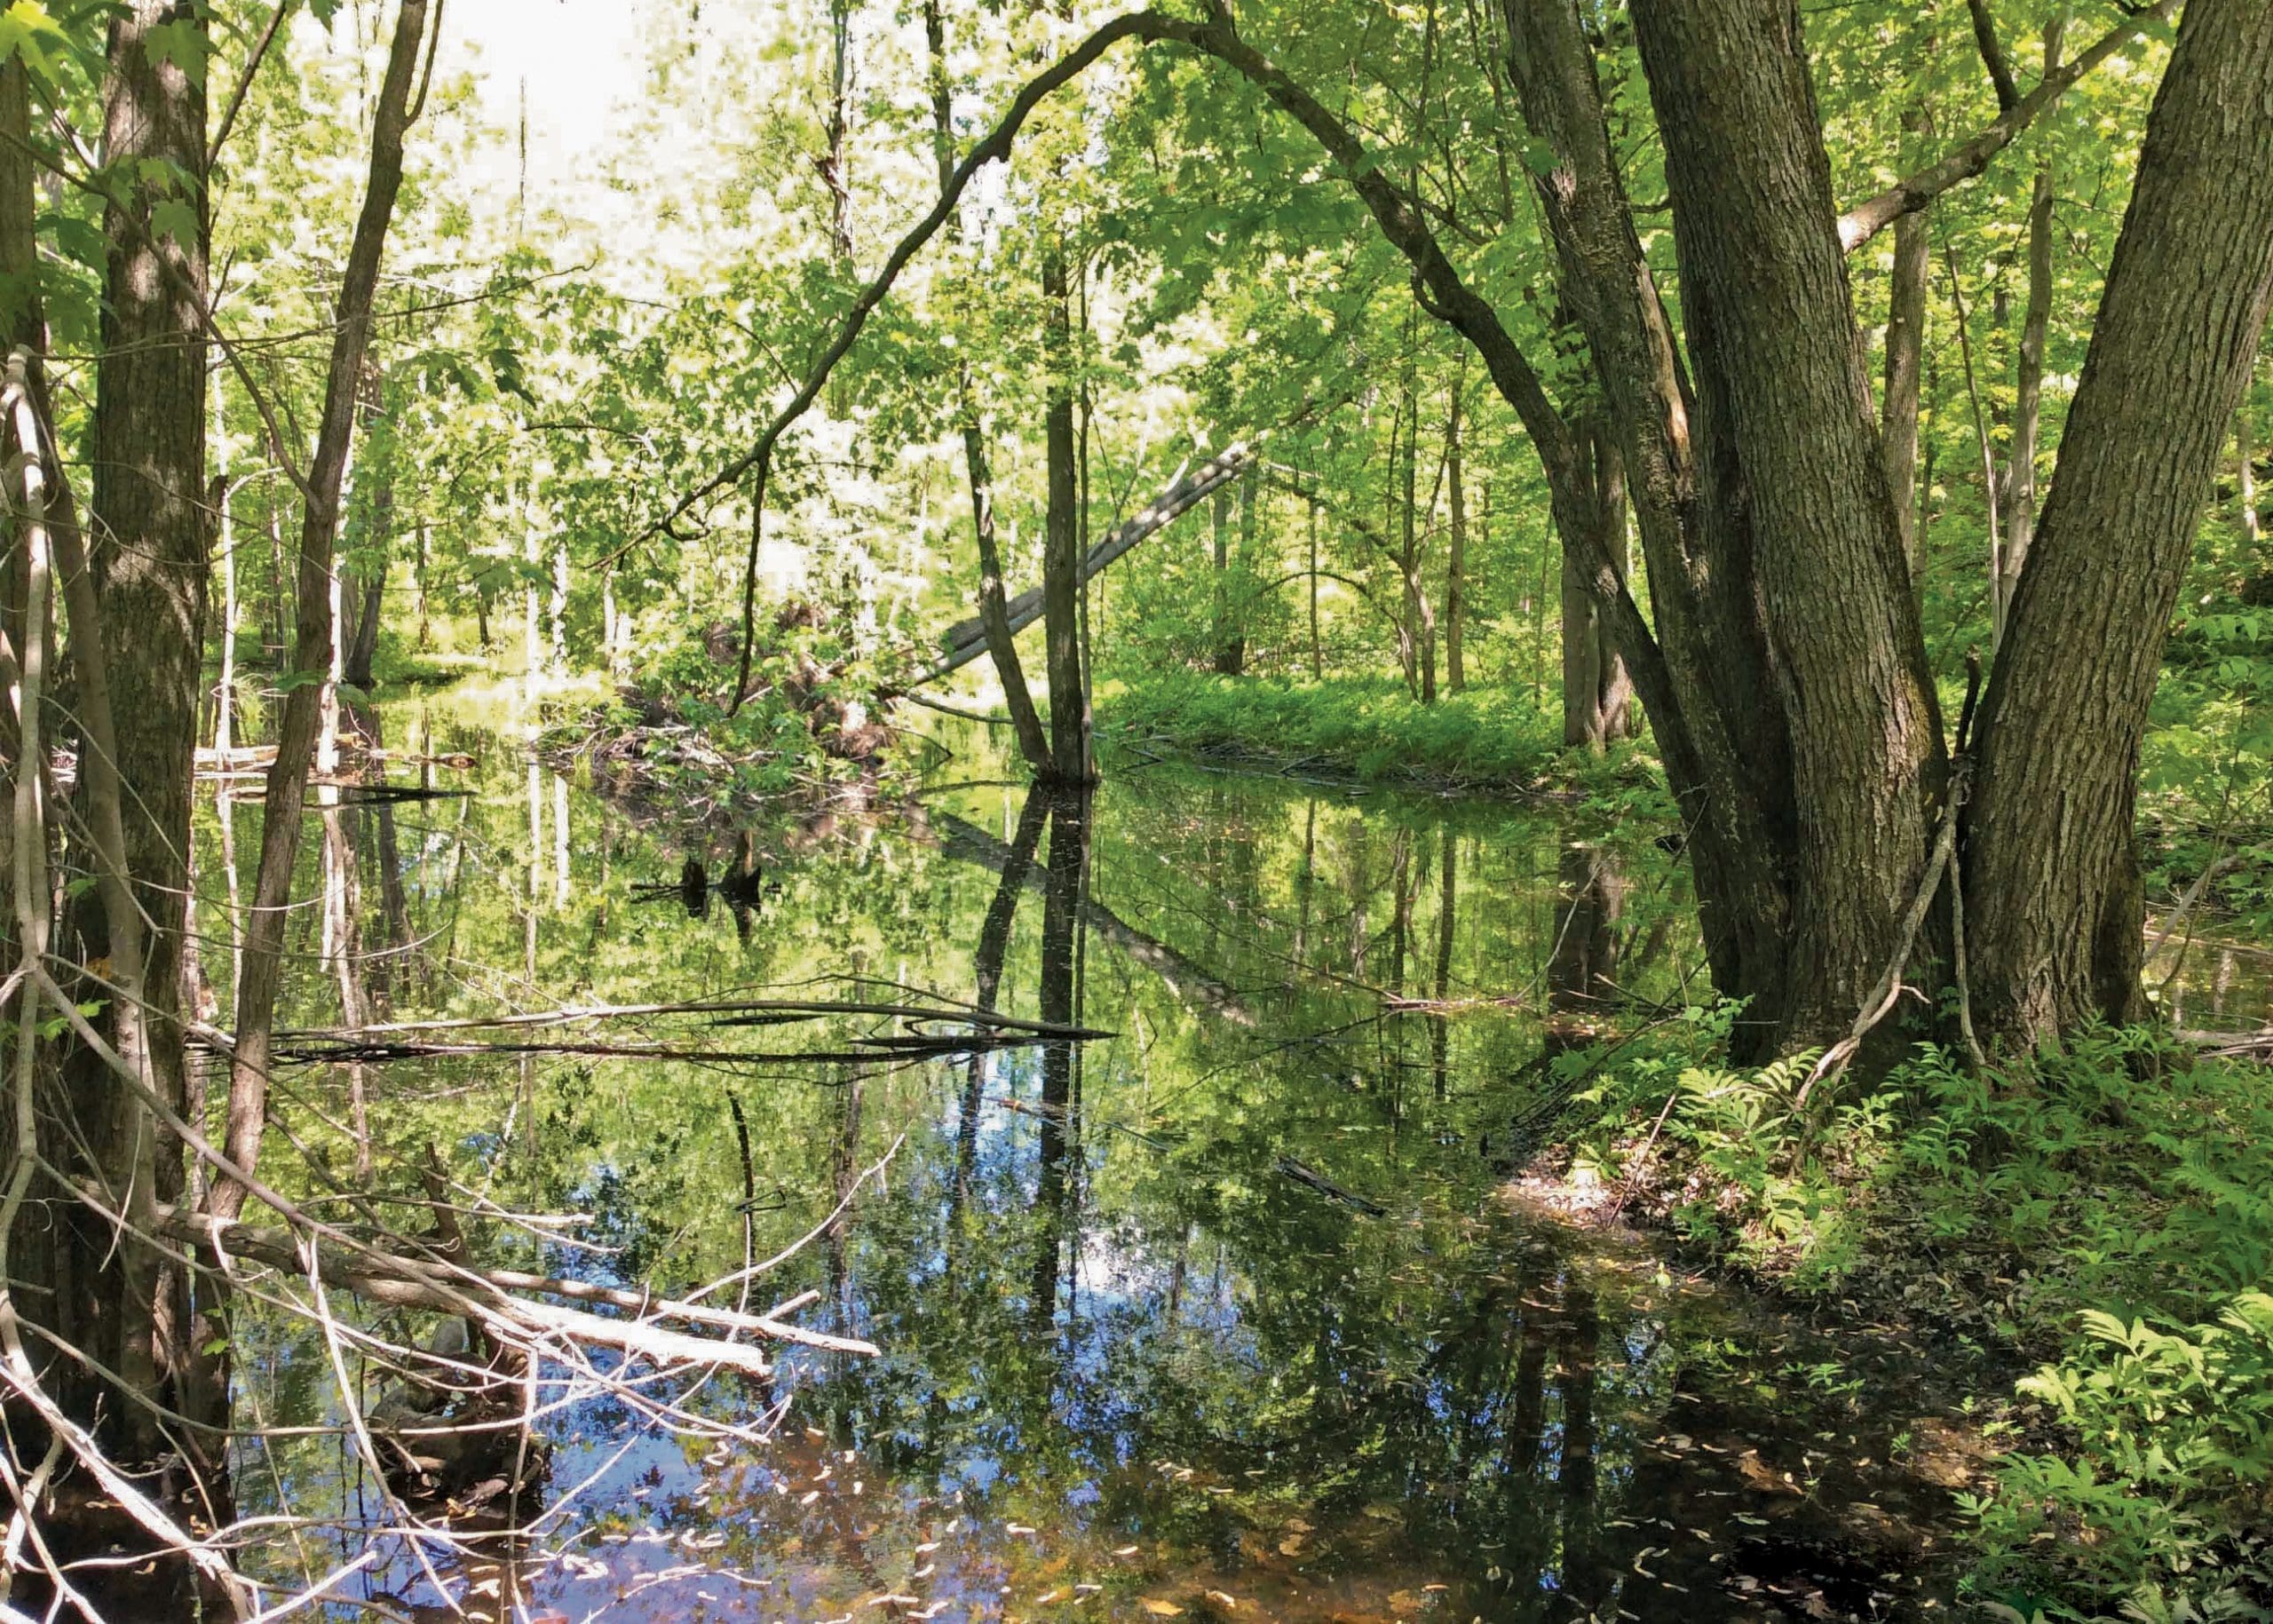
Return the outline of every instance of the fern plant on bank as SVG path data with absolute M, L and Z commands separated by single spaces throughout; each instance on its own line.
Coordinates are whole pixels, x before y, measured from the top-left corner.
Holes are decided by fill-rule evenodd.
M 1691 1241 L 1791 1291 L 1928 1320 L 1989 1368 L 2016 1359 L 2026 1365 L 1991 1482 L 1967 1503 L 1974 1519 L 1973 1594 L 2001 1617 L 2161 1620 L 2267 1616 L 2273 1586 L 2273 1071 L 2241 1061 L 2202 1057 L 2148 1029 L 2084 1034 L 2058 1050 L 1978 1077 L 1930 1047 L 1873 1086 L 1853 1085 L 1833 1102 L 1797 1103 L 1812 1054 L 1750 1071 L 1704 1062 L 1731 1016 L 1693 1010 L 1679 1035 L 1621 1057 L 1580 1098 L 1589 1115 L 1572 1142 L 1572 1158 Z

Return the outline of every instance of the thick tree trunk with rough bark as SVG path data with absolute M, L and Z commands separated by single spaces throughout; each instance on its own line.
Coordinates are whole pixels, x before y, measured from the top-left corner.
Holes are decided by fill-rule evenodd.
M 1786 0 L 1636 0 L 1631 13 L 1666 148 L 1691 362 L 1698 378 L 1703 505 L 1711 522 L 1748 528 L 1755 590 L 1773 630 L 1770 668 L 1791 749 L 1790 809 L 1802 832 L 1793 863 L 1785 1020 L 1811 1034 L 1849 1022 L 1882 971 L 1922 871 L 1945 769 L 1940 721 L 1898 528 L 1887 490 L 1820 132 L 1795 12 Z
M 2193 0 L 2150 120 L 2137 176 L 2034 546 L 1983 704 L 1981 749 L 1965 849 L 1966 907 L 1976 1013 L 1988 1034 L 2013 1042 L 2044 1038 L 2095 1018 L 2123 1020 L 2143 1015 L 2142 904 L 2134 828 L 2138 749 L 2192 539 L 2237 400 L 2255 360 L 2273 289 L 2273 12 L 2260 0 Z
M 209 562 L 205 456 L 206 99 L 202 82 L 151 51 L 158 30 L 198 22 L 195 7 L 178 0 L 140 0 L 110 25 L 105 147 L 122 192 L 105 213 L 107 257 L 91 443 L 91 563 L 105 609 L 105 652 L 112 672 L 133 683 L 133 701 L 118 706 L 118 770 L 128 788 L 127 855 L 139 900 L 152 923 L 144 980 L 154 1028 L 176 1022 L 190 840 L 193 764 L 200 711 Z M 178 1099 L 184 1087 L 180 1044 L 162 1042 L 153 1050 L 162 1092 Z M 178 241 L 157 225 L 180 218 L 167 203 L 186 203 L 196 224 L 189 242 Z M 146 177 L 177 172 L 192 194 L 176 197 L 171 182 Z M 101 935 L 96 909 L 77 914 Z M 88 940 L 88 955 L 103 956 L 107 944 Z

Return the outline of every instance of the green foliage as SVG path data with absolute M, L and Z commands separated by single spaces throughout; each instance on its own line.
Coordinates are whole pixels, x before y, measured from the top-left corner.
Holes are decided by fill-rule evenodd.
M 2019 1384 L 2022 1392 L 2048 1407 L 2076 1440 L 2073 1451 L 2019 1454 L 2002 1464 L 1997 1493 L 1979 1506 L 1986 1583 L 2043 1583 L 2047 1566 L 2105 1595 L 2123 1595 L 2127 1613 L 2148 1619 L 2230 1615 L 2273 1582 L 2273 1553 L 2262 1538 L 2269 1477 L 2273 1477 L 2273 1296 L 2253 1290 L 2237 1295 L 2208 1323 L 2125 1318 L 2094 1309 L 2081 1314 L 2082 1342 Z M 2047 1533 L 2057 1555 L 2050 1564 L 2042 1555 Z
M 2258 1066 L 2198 1058 L 2149 1031 L 2080 1034 L 2061 1050 L 1976 1077 L 1928 1047 L 1877 1084 L 1795 1104 L 1813 1056 L 1795 1056 L 1754 1072 L 1684 1062 L 1696 1039 L 1679 1035 L 1621 1063 L 1585 1097 L 1599 1114 L 1580 1153 L 1602 1164 L 1650 1176 L 1655 1202 L 1688 1236 L 1799 1291 L 1899 1303 L 1976 1346 L 2033 1355 L 2045 1362 L 2019 1389 L 2038 1426 L 2031 1446 L 2000 1461 L 1993 1490 L 1976 1499 L 1979 1590 L 2018 1612 L 2087 1616 L 2125 1606 L 2139 1618 L 2215 1617 L 2273 1580 L 2261 1549 L 2273 1461 L 2273 1077 Z M 1670 1165 L 1645 1165 L 1638 1136 L 1662 1105 Z
M 1321 681 L 1224 677 L 1186 671 L 1171 671 L 1102 685 L 1096 698 L 1100 722 L 1114 736 L 1138 746 L 1157 739 L 1187 749 L 1262 757 L 1374 780 L 1407 778 L 1514 789 L 1534 785 L 1559 749 L 1559 720 L 1542 715 L 1522 693 L 1500 687 L 1472 690 L 1424 707 L 1395 681 L 1335 677 Z

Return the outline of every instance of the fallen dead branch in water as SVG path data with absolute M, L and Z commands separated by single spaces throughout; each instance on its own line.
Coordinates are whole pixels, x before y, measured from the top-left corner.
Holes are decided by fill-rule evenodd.
M 1017 1033 L 887 1035 L 851 1041 L 856 1047 L 779 1051 L 709 1049 L 671 1044 L 605 1042 L 363 1042 L 350 1036 L 274 1043 L 272 1052 L 276 1060 L 310 1064 L 381 1064 L 396 1061 L 484 1056 L 569 1056 L 598 1058 L 669 1060 L 725 1066 L 770 1066 L 899 1064 L 919 1058 L 956 1057 L 1070 1041 L 1089 1041 L 1112 1034 L 1082 1031 L 1054 1035 Z
M 355 1027 L 287 1029 L 277 1033 L 278 1041 L 368 1040 L 439 1032 L 524 1028 L 677 1015 L 711 1016 L 710 1026 L 756 1026 L 825 1018 L 831 1016 L 867 1016 L 916 1022 L 961 1023 L 1049 1038 L 1084 1041 L 1117 1035 L 1110 1032 L 1002 1014 L 949 1001 L 929 1004 L 868 1001 L 723 999 L 630 1004 L 588 1004 L 503 1015 L 372 1024 Z
M 685 1062 L 732 1066 L 850 1066 L 897 1065 L 1064 1042 L 1090 1042 L 1114 1036 L 1110 1031 L 1015 1017 L 960 1005 L 853 1000 L 709 1000 L 633 1005 L 570 1006 L 544 1011 L 279 1032 L 271 1050 L 277 1059 L 303 1064 L 359 1064 L 474 1057 L 572 1056 L 594 1058 Z M 851 1034 L 823 1049 L 764 1050 L 712 1048 L 678 1037 L 640 1040 L 591 1036 L 557 1041 L 474 1036 L 482 1032 L 509 1033 L 684 1016 L 709 1029 L 785 1026 L 841 1018 L 873 1018 L 898 1022 L 901 1030 Z M 226 1047 L 226 1036 L 208 1030 L 204 1041 Z
M 780 1318 L 816 1300 L 806 1292 L 762 1313 L 745 1313 L 584 1282 L 509 1270 L 478 1269 L 404 1255 L 372 1244 L 354 1248 L 308 1241 L 288 1230 L 218 1221 L 175 1209 L 161 1210 L 161 1232 L 218 1257 L 246 1259 L 281 1270 L 306 1272 L 312 1265 L 321 1275 L 374 1302 L 476 1317 L 505 1338 L 568 1336 L 583 1344 L 610 1346 L 657 1364 L 721 1364 L 759 1375 L 771 1374 L 772 1362 L 755 1346 L 730 1340 L 735 1336 L 872 1357 L 880 1351 L 869 1342 L 809 1330 Z M 558 1297 L 623 1311 L 638 1318 L 621 1319 L 533 1301 L 519 1294 Z M 661 1328 L 661 1320 L 675 1320 L 717 1334 L 717 1338 L 694 1336 Z
M 1380 1205 L 1334 1183 L 1292 1156 L 1281 1155 L 1276 1161 L 1275 1170 L 1283 1176 L 1314 1190 L 1360 1213 L 1373 1216 L 1385 1216 L 1386 1209 Z

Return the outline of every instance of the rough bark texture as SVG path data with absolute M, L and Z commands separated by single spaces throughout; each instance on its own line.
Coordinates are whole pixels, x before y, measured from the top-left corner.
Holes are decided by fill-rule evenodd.
M 1717 987 L 1754 1002 L 1746 1036 L 1766 1045 L 1777 1030 L 1789 907 L 1786 876 L 1795 836 L 1786 796 L 1789 749 L 1767 667 L 1766 636 L 1750 581 L 1749 539 L 1741 525 L 1704 526 L 1693 423 L 1697 402 L 1635 230 L 1608 134 L 1590 46 L 1573 0 L 1506 0 L 1511 67 L 1528 126 L 1551 149 L 1554 163 L 1534 179 L 1561 267 L 1561 288 L 1584 334 L 1623 452 L 1655 616 L 1654 634 L 1627 591 L 1616 561 L 1593 550 L 1598 527 L 1575 448 L 1558 458 L 1526 417 L 1558 495 L 1555 517 L 1566 555 L 1582 559 L 1652 725 L 1688 827 L 1706 947 Z
M 1786 978 L 1786 1019 L 1802 1034 L 1848 1021 L 1880 974 L 1920 874 L 1945 767 L 1937 708 L 1881 462 L 1797 16 L 1787 0 L 1636 0 L 1631 13 L 1666 147 L 1691 351 L 1699 382 L 1698 420 L 1706 511 L 1715 521 L 1748 527 L 1757 590 L 1772 631 L 1771 668 L 1791 745 L 1791 797 L 1798 825 Z
M 153 59 L 148 43 L 154 29 L 196 20 L 197 8 L 183 0 L 140 0 L 110 28 L 104 142 L 123 192 L 105 212 L 107 256 L 91 445 L 92 566 L 105 608 L 105 653 L 115 677 L 132 680 L 135 701 L 118 708 L 118 769 L 127 788 L 126 855 L 151 931 L 144 978 L 154 1029 L 177 1020 L 189 843 L 193 755 L 197 736 L 209 565 L 205 492 L 205 91 L 173 63 Z M 154 1048 L 162 1092 L 178 1099 L 183 1084 L 179 1045 L 162 1042 Z M 183 197 L 139 177 L 152 164 L 178 165 L 194 192 Z M 96 911 L 78 911 L 90 958 L 107 952 Z M 162 230 L 186 203 L 195 224 L 186 242 Z
M 1976 1015 L 1987 1033 L 2011 1042 L 2044 1037 L 2096 1016 L 2119 1020 L 2141 1015 L 2142 907 L 2134 833 L 2136 758 L 2168 622 L 2232 414 L 2256 357 L 2273 286 L 2273 9 L 2260 0 L 2193 0 L 2150 120 L 2134 194 L 2111 265 L 2083 376 L 2067 419 L 2061 458 L 1984 702 L 1982 745 L 1966 847 L 1966 909 Z

